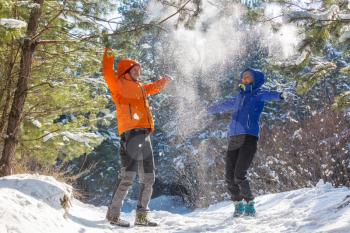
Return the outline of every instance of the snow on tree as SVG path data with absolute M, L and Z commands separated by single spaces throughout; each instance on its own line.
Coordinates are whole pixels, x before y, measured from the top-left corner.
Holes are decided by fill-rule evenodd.
M 0 18 L 0 26 L 2 26 L 9 29 L 16 29 L 23 28 L 27 26 L 27 23 L 21 20 L 14 19 L 8 18 Z

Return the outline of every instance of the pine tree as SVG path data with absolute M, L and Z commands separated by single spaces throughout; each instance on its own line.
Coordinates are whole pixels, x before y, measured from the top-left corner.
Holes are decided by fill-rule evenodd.
M 107 104 L 107 90 L 103 80 L 100 75 L 100 61 L 102 52 L 101 33 L 102 28 L 119 24 L 114 19 L 108 20 L 103 18 L 115 5 L 105 1 L 93 2 L 92 1 L 35 1 L 31 2 L 11 1 L 2 2 L 0 14 L 1 20 L 0 29 L 2 33 L 0 37 L 1 43 L 1 57 L 5 62 L 1 64 L 1 78 L 0 82 L 1 94 L 0 103 L 1 111 L 0 115 L 1 143 L 2 153 L 0 164 L 2 170 L 1 175 L 11 174 L 11 162 L 16 158 L 30 157 L 42 164 L 53 164 L 57 159 L 65 161 L 90 151 L 103 139 L 96 133 L 97 113 Z M 11 25 L 2 22 L 12 22 L 19 19 L 24 28 L 11 28 Z M 125 33 L 119 27 L 114 33 Z
M 304 38 L 298 47 L 301 56 L 289 59 L 290 61 L 279 62 L 273 68 L 279 70 L 282 75 L 286 75 L 297 81 L 297 93 L 302 95 L 307 93 L 314 88 L 318 88 L 323 81 L 331 83 L 337 80 L 337 85 L 341 88 L 340 92 L 334 93 L 341 96 L 334 98 L 334 107 L 338 110 L 346 109 L 349 104 L 350 99 L 341 84 L 350 82 L 348 70 L 350 66 L 346 59 L 349 54 L 349 32 L 348 28 L 350 15 L 350 11 L 347 1 L 338 0 L 323 1 L 321 8 L 315 9 L 310 8 L 286 1 L 277 1 L 284 9 L 283 14 L 279 17 L 283 17 L 287 22 L 296 24 L 300 30 L 300 35 Z M 273 24 L 272 19 L 267 19 L 263 15 L 262 8 L 257 7 L 250 10 L 248 15 L 252 21 L 264 22 Z M 278 30 L 279 25 L 271 25 Z M 263 1 L 268 3 L 271 1 Z

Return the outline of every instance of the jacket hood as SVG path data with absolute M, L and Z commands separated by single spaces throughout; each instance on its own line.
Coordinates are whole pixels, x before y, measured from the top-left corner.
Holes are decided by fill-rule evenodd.
M 117 74 L 118 78 L 120 77 L 129 71 L 133 66 L 137 65 L 141 66 L 138 62 L 133 60 L 127 59 L 123 59 L 118 62 L 117 70 Z
M 241 74 L 241 79 L 242 81 L 243 74 L 244 72 L 249 71 L 253 74 L 253 78 L 254 80 L 252 84 L 252 89 L 254 90 L 258 89 L 264 84 L 265 80 L 265 78 L 264 73 L 259 70 L 251 68 L 246 68 Z

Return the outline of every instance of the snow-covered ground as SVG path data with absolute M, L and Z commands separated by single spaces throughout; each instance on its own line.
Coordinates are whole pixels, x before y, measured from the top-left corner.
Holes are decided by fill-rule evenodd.
M 231 202 L 222 202 L 205 209 L 200 209 L 190 212 L 181 206 L 174 206 L 176 202 L 173 198 L 161 197 L 152 201 L 151 205 L 152 211 L 150 215 L 161 223 L 158 228 L 132 227 L 128 229 L 113 227 L 105 220 L 106 207 L 96 207 L 85 204 L 73 198 L 67 219 L 63 217 L 64 211 L 60 206 L 59 198 L 65 195 L 72 196 L 72 188 L 68 185 L 57 181 L 51 177 L 35 175 L 15 175 L 6 177 L 0 179 L 0 233 L 64 233 L 71 233 L 132 232 L 187 232 L 285 232 L 350 232 L 350 190 L 346 188 L 334 188 L 329 184 L 319 183 L 316 187 L 275 194 L 261 196 L 257 198 L 257 217 L 232 218 L 233 206 Z M 124 218 L 133 222 L 135 211 L 123 213 Z

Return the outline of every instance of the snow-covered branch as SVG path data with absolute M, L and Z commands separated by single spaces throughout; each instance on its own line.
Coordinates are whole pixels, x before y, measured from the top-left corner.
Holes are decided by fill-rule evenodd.
M 329 9 L 323 12 L 311 13 L 313 12 L 305 11 L 294 11 L 289 13 L 285 16 L 286 18 L 289 22 L 297 20 L 308 19 L 310 19 L 318 21 L 325 21 L 334 20 L 338 19 L 339 15 L 339 7 L 336 5 L 332 5 Z
M 350 41 L 350 31 L 346 31 L 344 32 L 343 33 L 340 37 L 339 40 L 339 42 L 343 43 L 344 42 Z
M 330 8 L 325 11 L 319 12 L 311 12 L 306 10 L 298 11 L 293 11 L 288 13 L 284 16 L 287 21 L 290 22 L 298 20 L 302 20 L 306 19 L 317 21 L 350 21 L 350 14 L 340 13 L 340 10 L 338 5 L 332 5 Z
M 0 18 L 0 26 L 4 27 L 8 29 L 16 29 L 23 28 L 27 26 L 27 23 L 21 20 L 14 19 L 10 18 Z

